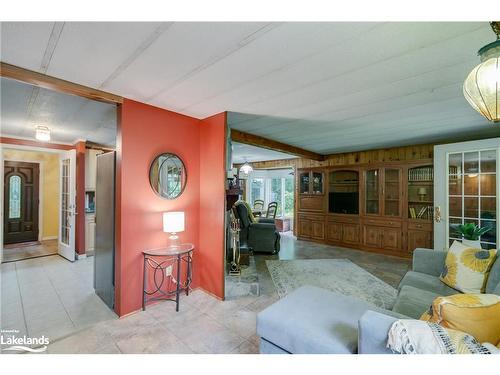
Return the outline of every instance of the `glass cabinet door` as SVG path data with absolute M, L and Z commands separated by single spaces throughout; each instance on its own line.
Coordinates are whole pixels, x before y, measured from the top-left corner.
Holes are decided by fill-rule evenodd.
M 307 170 L 307 172 L 300 172 L 299 177 L 299 193 L 304 194 L 310 193 L 309 192 L 310 181 L 309 180 L 310 174 Z
M 321 172 L 312 172 L 312 178 L 313 186 L 312 184 L 313 190 L 311 191 L 315 194 L 322 194 L 323 192 L 323 173 Z
M 365 208 L 366 214 L 379 214 L 379 169 L 366 170 L 365 189 Z
M 384 182 L 384 189 L 383 193 L 384 197 L 384 215 L 389 216 L 400 216 L 400 206 L 401 202 L 400 198 L 401 194 L 400 187 L 400 169 L 385 168 L 384 173 L 385 171 Z

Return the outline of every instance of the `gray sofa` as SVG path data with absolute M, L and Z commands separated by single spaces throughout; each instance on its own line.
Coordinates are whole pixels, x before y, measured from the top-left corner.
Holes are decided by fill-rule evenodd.
M 402 279 L 398 288 L 398 295 L 392 311 L 382 309 L 356 298 L 342 295 L 316 287 L 308 286 L 301 287 L 259 313 L 257 317 L 257 333 L 260 337 L 260 352 L 267 354 L 320 354 L 324 353 L 343 354 L 359 353 L 364 354 L 391 354 L 386 347 L 388 331 L 394 321 L 401 318 L 419 318 L 437 296 L 456 294 L 460 292 L 448 287 L 438 279 L 444 265 L 446 252 L 427 249 L 415 249 L 413 256 L 412 269 Z M 500 294 L 500 262 L 498 256 L 490 272 L 486 287 L 486 293 Z

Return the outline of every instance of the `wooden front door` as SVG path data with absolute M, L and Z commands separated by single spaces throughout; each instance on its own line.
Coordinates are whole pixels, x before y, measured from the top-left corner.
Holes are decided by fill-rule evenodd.
M 4 170 L 4 243 L 7 244 L 34 241 L 38 241 L 39 229 L 38 217 L 39 211 L 39 164 L 23 162 L 5 161 Z

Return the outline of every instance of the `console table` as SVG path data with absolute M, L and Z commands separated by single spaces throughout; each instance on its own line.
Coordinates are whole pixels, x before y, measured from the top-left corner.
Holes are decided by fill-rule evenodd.
M 180 292 L 185 291 L 188 296 L 190 286 L 192 279 L 192 254 L 194 250 L 194 245 L 189 243 L 163 248 L 143 251 L 144 264 L 143 265 L 143 284 L 142 309 L 145 310 L 147 302 L 158 300 L 167 300 L 176 302 L 176 311 L 179 311 L 179 302 Z M 181 281 L 181 268 L 184 263 L 186 266 L 185 282 Z M 151 273 L 152 278 L 153 290 L 148 290 L 148 277 Z

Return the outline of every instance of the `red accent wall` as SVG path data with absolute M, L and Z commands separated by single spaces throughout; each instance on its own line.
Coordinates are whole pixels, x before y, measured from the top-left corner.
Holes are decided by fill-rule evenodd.
M 226 112 L 201 120 L 200 165 L 200 250 L 198 254 L 198 261 L 201 266 L 201 277 L 200 284 L 203 289 L 217 297 L 224 299 L 224 226 L 225 204 L 225 185 L 226 173 L 225 169 L 226 131 Z
M 201 121 L 190 117 L 130 100 L 124 99 L 123 105 L 119 106 L 117 145 L 116 202 L 115 310 L 119 316 L 128 314 L 141 308 L 142 276 L 142 250 L 166 246 L 169 235 L 162 232 L 162 211 L 185 211 L 186 230 L 179 234 L 181 241 L 194 243 L 196 248 L 193 258 L 193 287 L 201 287 L 223 299 L 223 260 L 224 186 L 225 114 Z M 181 156 L 187 170 L 187 183 L 183 194 L 175 200 L 166 200 L 157 196 L 150 187 L 148 174 L 151 162 L 159 153 L 171 152 Z M 201 197 L 219 202 L 200 205 Z M 200 166 L 204 169 L 201 175 Z
M 85 254 L 85 160 L 86 142 L 82 141 L 75 144 L 76 154 L 76 211 L 77 213 L 76 220 L 75 249 L 78 254 Z

